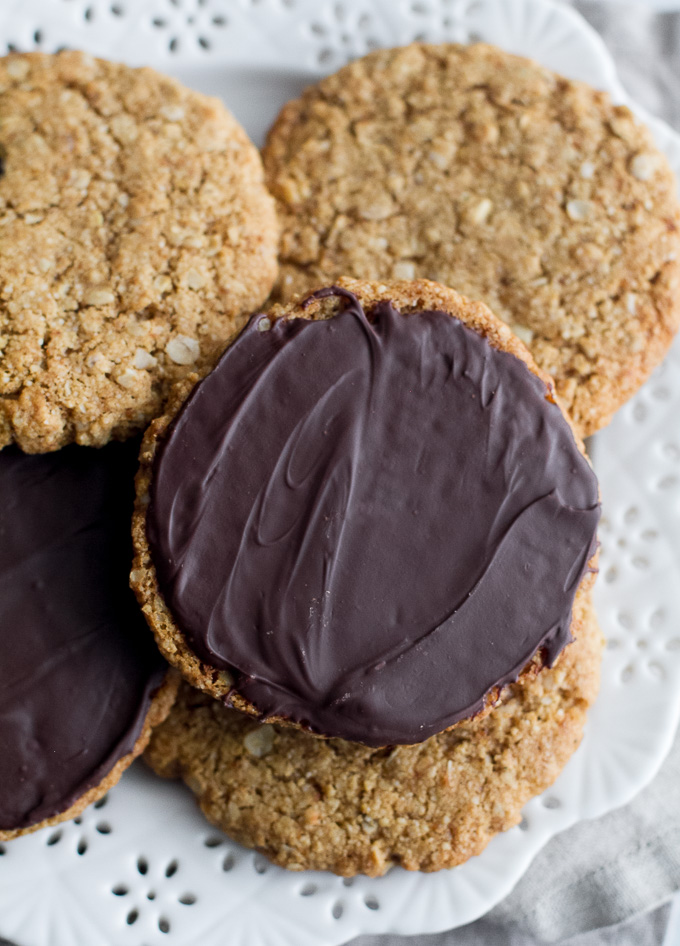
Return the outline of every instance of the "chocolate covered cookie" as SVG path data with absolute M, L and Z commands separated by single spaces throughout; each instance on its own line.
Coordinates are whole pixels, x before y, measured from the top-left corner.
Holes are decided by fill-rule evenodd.
M 294 870 L 330 870 L 348 877 L 357 873 L 381 875 L 393 865 L 426 871 L 452 867 L 481 852 L 493 835 L 518 823 L 524 803 L 550 785 L 580 742 L 587 711 L 597 693 L 602 640 L 587 593 L 576 595 L 573 623 L 576 639 L 555 667 L 507 688 L 500 704 L 487 716 L 468 721 L 417 746 L 374 750 L 338 739 L 321 740 L 289 727 L 257 723 L 183 684 L 178 701 L 166 722 L 155 731 L 145 757 L 159 776 L 184 779 L 196 796 L 207 818 L 240 843 L 257 849 L 279 865 Z
M 537 369 L 522 343 L 484 306 L 428 281 L 381 284 L 343 280 L 301 301 L 254 316 L 211 373 L 196 386 L 178 412 L 153 422 L 144 440 L 133 534 L 137 553 L 131 580 L 163 654 L 195 685 L 260 718 L 286 720 L 321 734 L 378 746 L 418 743 L 492 706 L 505 685 L 554 663 L 571 638 L 574 593 L 591 583 L 599 508 L 597 481 L 554 394 L 551 380 Z
M 486 304 L 526 342 L 538 365 L 554 377 L 557 389 L 582 436 L 595 432 L 634 393 L 662 358 L 680 322 L 680 216 L 674 174 L 648 132 L 625 107 L 615 106 L 607 95 L 489 45 L 418 45 L 376 51 L 329 76 L 285 106 L 270 132 L 264 155 L 268 183 L 277 200 L 282 227 L 279 297 L 284 300 L 345 275 L 368 280 L 432 278 Z
M 152 727 L 164 719 L 176 694 L 178 677 L 159 655 L 128 585 L 131 546 L 129 533 L 137 443 L 111 444 L 100 451 L 72 446 L 44 456 L 25 456 L 15 446 L 0 453 L 0 824 L 0 841 L 73 817 L 107 791 L 147 743 Z
M 273 200 L 266 191 L 259 154 L 244 132 L 219 101 L 185 89 L 175 81 L 148 69 L 132 69 L 76 52 L 13 55 L 0 59 L 0 448 L 14 441 L 26 452 L 52 451 L 70 442 L 97 446 L 138 432 L 162 410 L 170 385 L 188 373 L 212 365 L 246 314 L 266 298 L 276 275 L 277 228 Z

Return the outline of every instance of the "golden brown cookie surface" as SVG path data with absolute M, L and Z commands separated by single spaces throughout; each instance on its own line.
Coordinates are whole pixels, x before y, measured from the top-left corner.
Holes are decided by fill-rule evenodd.
M 0 61 L 0 334 L 0 447 L 15 440 L 27 453 L 54 450 L 71 441 L 93 446 L 139 431 L 161 409 L 170 385 L 188 373 L 212 364 L 245 315 L 264 300 L 275 278 L 277 229 L 273 203 L 264 186 L 260 158 L 244 132 L 219 101 L 190 91 L 149 69 L 132 69 L 72 51 L 54 55 L 12 55 Z
M 534 63 L 489 46 L 416 45 L 374 52 L 327 78 L 284 107 L 270 133 L 264 155 L 268 183 L 277 200 L 283 229 L 278 293 L 283 299 L 342 275 L 365 279 L 428 278 L 449 285 L 470 298 L 482 300 L 526 341 L 538 365 L 554 377 L 558 391 L 583 436 L 603 426 L 662 358 L 679 323 L 680 221 L 674 176 L 649 134 L 624 107 L 614 107 L 606 94 L 561 78 Z
M 574 617 L 575 642 L 569 645 L 557 666 L 509 688 L 500 705 L 482 719 L 471 720 L 418 746 L 374 751 L 342 740 L 321 740 L 287 727 L 255 723 L 184 684 L 177 703 L 166 722 L 155 731 L 145 758 L 160 776 L 184 779 L 196 796 L 207 818 L 240 843 L 256 848 L 278 864 L 293 870 L 322 869 L 348 876 L 358 873 L 380 875 L 397 863 L 406 869 L 431 871 L 454 866 L 481 852 L 493 835 L 519 823 L 522 805 L 551 784 L 580 742 L 587 711 L 597 693 L 602 640 L 588 594 L 578 594 Z

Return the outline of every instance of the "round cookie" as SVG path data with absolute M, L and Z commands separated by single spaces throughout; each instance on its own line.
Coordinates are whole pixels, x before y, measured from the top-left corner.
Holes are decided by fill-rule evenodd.
M 154 421 L 144 439 L 133 530 L 136 554 L 131 581 L 162 652 L 193 684 L 247 712 L 372 746 L 418 743 L 493 705 L 504 685 L 554 662 L 569 640 L 574 592 L 592 583 L 599 504 L 597 481 L 554 395 L 551 380 L 537 370 L 523 345 L 482 303 L 471 303 L 450 289 L 423 281 L 379 284 L 344 280 L 301 301 L 255 316 L 177 413 Z
M 583 437 L 604 426 L 660 362 L 680 322 L 680 217 L 674 175 L 645 127 L 625 107 L 614 106 L 607 95 L 488 45 L 416 45 L 376 51 L 329 76 L 286 105 L 271 130 L 263 154 L 269 187 L 277 199 L 282 229 L 278 297 L 284 300 L 343 275 L 364 279 L 432 278 L 474 299 L 481 299 L 525 341 L 539 366 L 548 372 Z
M 266 191 L 260 157 L 242 129 L 218 100 L 196 93 L 149 69 L 134 69 L 69 50 L 55 55 L 10 55 L 0 61 L 0 448 L 14 441 L 26 452 L 47 452 L 71 442 L 96 446 L 132 435 L 160 413 L 170 386 L 188 373 L 212 365 L 243 318 L 265 299 L 276 276 L 277 227 L 273 200 Z
M 168 668 L 152 641 L 127 582 L 131 552 L 129 528 L 138 443 L 132 442 L 95 450 L 72 446 L 56 453 L 26 457 L 15 446 L 0 453 L 0 627 L 0 841 L 71 818 L 105 794 L 147 744 L 152 728 L 165 718 L 176 695 L 179 676 Z
M 330 870 L 347 877 L 357 873 L 380 875 L 396 864 L 410 870 L 431 871 L 454 866 L 481 852 L 493 835 L 519 823 L 522 805 L 551 784 L 580 742 L 587 710 L 597 694 L 602 641 L 588 594 L 578 594 L 574 611 L 576 641 L 568 647 L 556 667 L 508 688 L 500 705 L 487 716 L 464 723 L 417 746 L 375 750 L 340 740 L 321 740 L 291 728 L 253 722 L 184 684 L 177 702 L 166 722 L 155 731 L 144 758 L 161 777 L 182 778 L 196 795 L 206 818 L 239 842 L 258 849 L 278 865 L 295 870 Z

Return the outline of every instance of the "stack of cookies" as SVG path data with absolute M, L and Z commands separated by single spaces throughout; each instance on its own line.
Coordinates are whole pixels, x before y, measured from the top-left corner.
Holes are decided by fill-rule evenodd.
M 262 159 L 222 106 L 148 70 L 132 70 L 76 54 L 8 57 L 0 68 L 0 380 L 0 444 L 0 476 L 7 498 L 0 515 L 4 643 L 0 671 L 0 741 L 11 764 L 0 772 L 0 839 L 70 816 L 105 791 L 141 750 L 158 775 L 185 779 L 210 821 L 284 867 L 379 875 L 394 865 L 432 871 L 461 863 L 518 820 L 524 802 L 551 784 L 581 739 L 586 714 L 597 692 L 602 641 L 590 599 L 597 568 L 598 485 L 580 439 L 602 427 L 662 358 L 680 322 L 680 213 L 672 173 L 645 129 L 606 96 L 490 46 L 418 45 L 373 53 L 317 84 L 284 108 L 270 133 Z M 143 429 L 133 522 L 132 596 L 127 586 L 133 472 Z

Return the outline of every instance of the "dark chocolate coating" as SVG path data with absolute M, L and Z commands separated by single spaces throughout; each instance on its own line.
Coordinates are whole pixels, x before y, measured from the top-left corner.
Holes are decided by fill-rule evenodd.
M 264 716 L 283 716 L 321 733 L 375 746 L 417 743 L 480 710 L 490 689 L 514 680 L 541 647 L 549 664 L 569 641 L 573 597 L 595 549 L 599 506 L 597 481 L 545 384 L 514 355 L 494 349 L 483 337 L 443 311 L 400 314 L 388 302 L 373 306 L 368 320 L 356 298 L 343 290 L 330 290 L 348 296 L 345 310 L 328 320 L 282 319 L 260 332 L 256 315 L 181 409 L 159 449 L 154 466 L 147 530 L 161 592 L 193 651 L 210 666 L 236 674 L 235 689 Z
M 131 751 L 141 732 L 153 696 L 163 680 L 167 667 L 157 650 L 129 586 L 131 552 L 130 526 L 139 441 L 111 445 L 99 450 L 74 446 L 46 455 L 27 456 L 12 448 L 0 451 L 0 830 L 24 829 L 65 811 L 84 793 L 101 782 L 120 759 Z

